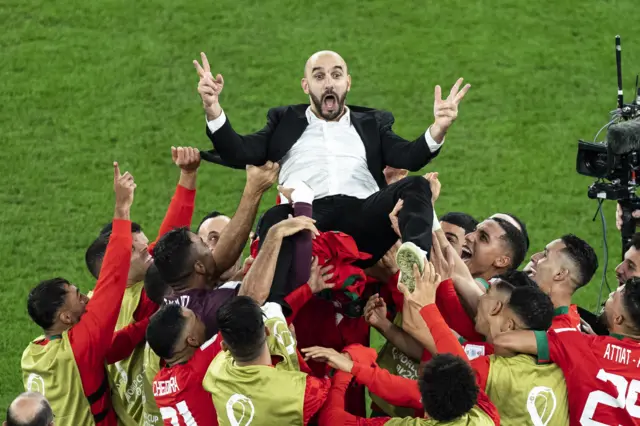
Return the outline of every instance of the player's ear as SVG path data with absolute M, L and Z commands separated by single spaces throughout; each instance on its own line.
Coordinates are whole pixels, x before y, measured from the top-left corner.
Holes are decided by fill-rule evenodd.
M 308 80 L 305 78 L 307 77 L 303 77 L 301 81 L 301 86 L 305 94 L 309 95 L 309 87 Z
M 198 339 L 194 336 L 190 334 L 187 338 L 186 341 L 189 346 L 194 347 L 199 347 L 200 345 L 200 343 Z
M 230 348 L 229 347 L 224 340 L 222 340 L 221 345 L 222 350 L 225 351 L 229 351 Z
M 621 315 L 615 315 L 613 319 L 614 324 L 619 325 L 623 324 L 625 320 L 624 315 L 620 314 Z
M 351 74 L 347 75 L 347 92 L 349 92 L 351 88 L 351 75 L 349 75 Z
M 561 281 L 565 279 L 569 274 L 569 270 L 564 268 L 554 275 L 553 279 L 556 281 Z
M 199 260 L 197 260 L 194 265 L 194 269 L 197 274 L 204 275 L 206 274 L 206 269 L 203 263 Z
M 264 331 L 265 329 L 265 334 L 266 336 L 270 336 L 271 334 L 269 329 L 265 324 Z
M 502 256 L 497 258 L 494 262 L 494 266 L 501 269 L 507 267 L 511 262 L 511 258 L 508 256 Z
M 492 316 L 498 315 L 502 310 L 504 305 L 502 301 L 496 301 L 496 302 L 492 308 L 491 309 L 489 313 Z
M 73 321 L 72 316 L 70 312 L 66 310 L 62 310 L 59 314 L 59 318 L 62 323 L 66 325 L 73 325 Z

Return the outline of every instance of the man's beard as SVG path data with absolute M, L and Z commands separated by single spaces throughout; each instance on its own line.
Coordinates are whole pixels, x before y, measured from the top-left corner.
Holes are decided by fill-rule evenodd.
M 324 119 L 328 121 L 334 120 L 341 115 L 344 109 L 347 92 L 344 93 L 342 97 L 340 97 L 334 92 L 327 92 L 320 98 L 311 93 L 310 94 L 311 99 L 313 103 L 318 114 Z M 332 95 L 334 97 L 337 104 L 337 108 L 332 112 L 323 113 L 323 101 L 328 95 Z

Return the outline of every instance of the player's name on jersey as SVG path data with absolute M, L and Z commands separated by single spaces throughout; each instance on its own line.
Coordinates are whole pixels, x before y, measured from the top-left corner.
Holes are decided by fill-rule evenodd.
M 640 367 L 640 354 L 636 353 L 632 354 L 632 350 L 613 344 L 608 343 L 604 355 L 603 353 L 603 358 L 620 364 L 627 365 L 631 363 L 635 363 L 637 367 Z
M 178 392 L 180 390 L 177 381 L 175 377 L 172 377 L 168 380 L 164 381 L 154 381 L 153 386 L 153 393 L 155 397 L 159 397 Z
M 183 307 L 187 307 L 189 306 L 190 296 L 186 295 L 182 295 L 177 298 L 178 299 L 172 300 L 164 299 L 165 304 L 178 304 Z

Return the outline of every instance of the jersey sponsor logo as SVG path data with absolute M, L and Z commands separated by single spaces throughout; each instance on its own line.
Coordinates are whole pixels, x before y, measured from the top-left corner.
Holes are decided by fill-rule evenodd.
M 232 426 L 249 426 L 254 418 L 255 410 L 252 400 L 246 396 L 241 394 L 233 394 L 226 404 L 226 411 L 228 419 Z M 241 406 L 239 411 L 240 416 L 239 420 L 236 416 L 236 411 L 234 407 Z
M 175 393 L 176 393 L 180 390 L 177 381 L 175 377 L 171 377 L 169 380 L 161 381 L 153 381 L 153 393 L 155 397 L 160 397 Z
M 541 386 L 537 386 L 532 389 L 529 394 L 527 400 L 527 410 L 534 426 L 547 426 L 552 418 L 557 406 L 557 400 L 552 388 Z
M 45 391 L 45 387 L 43 378 L 35 373 L 30 373 L 27 379 L 26 386 L 26 390 L 29 392 L 37 392 L 46 397 Z

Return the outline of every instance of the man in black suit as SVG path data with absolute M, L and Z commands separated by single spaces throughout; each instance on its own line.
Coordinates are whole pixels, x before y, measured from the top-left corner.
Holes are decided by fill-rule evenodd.
M 345 232 L 354 238 L 360 250 L 371 254 L 373 259 L 360 265 L 366 267 L 380 259 L 397 240 L 388 216 L 399 199 L 405 200 L 398 219 L 403 241 L 411 243 L 411 251 L 422 255 L 430 252 L 433 218 L 429 181 L 419 176 L 408 177 L 387 187 L 383 173 L 385 166 L 418 171 L 437 155 L 446 133 L 458 114 L 458 105 L 470 87 L 466 85 L 461 91 L 462 79 L 458 80 L 446 99 L 442 100 L 440 85 L 435 88 L 434 123 L 412 143 L 392 132 L 393 114 L 369 108 L 345 105 L 346 96 L 352 85 L 346 62 L 336 52 L 322 51 L 312 55 L 306 63 L 302 86 L 304 93 L 309 96 L 310 104 L 292 105 L 269 109 L 265 127 L 256 133 L 242 136 L 235 132 L 218 101 L 225 81 L 220 74 L 213 78 L 206 56 L 202 53 L 202 66 L 194 60 L 200 79 L 198 89 L 202 99 L 207 121 L 207 133 L 215 149 L 201 154 L 203 159 L 230 167 L 243 168 L 248 164 L 260 165 L 268 161 L 279 162 L 281 166 L 279 182 L 284 187 L 304 187 L 312 191 L 295 191 L 307 202 L 313 202 L 313 214 L 318 229 L 322 231 L 335 230 Z M 289 205 L 279 205 L 265 213 L 258 235 L 265 233 L 270 226 L 287 217 L 291 210 Z M 283 245 L 275 277 L 286 276 L 284 271 L 290 269 L 290 261 L 281 258 L 291 257 L 289 249 Z

